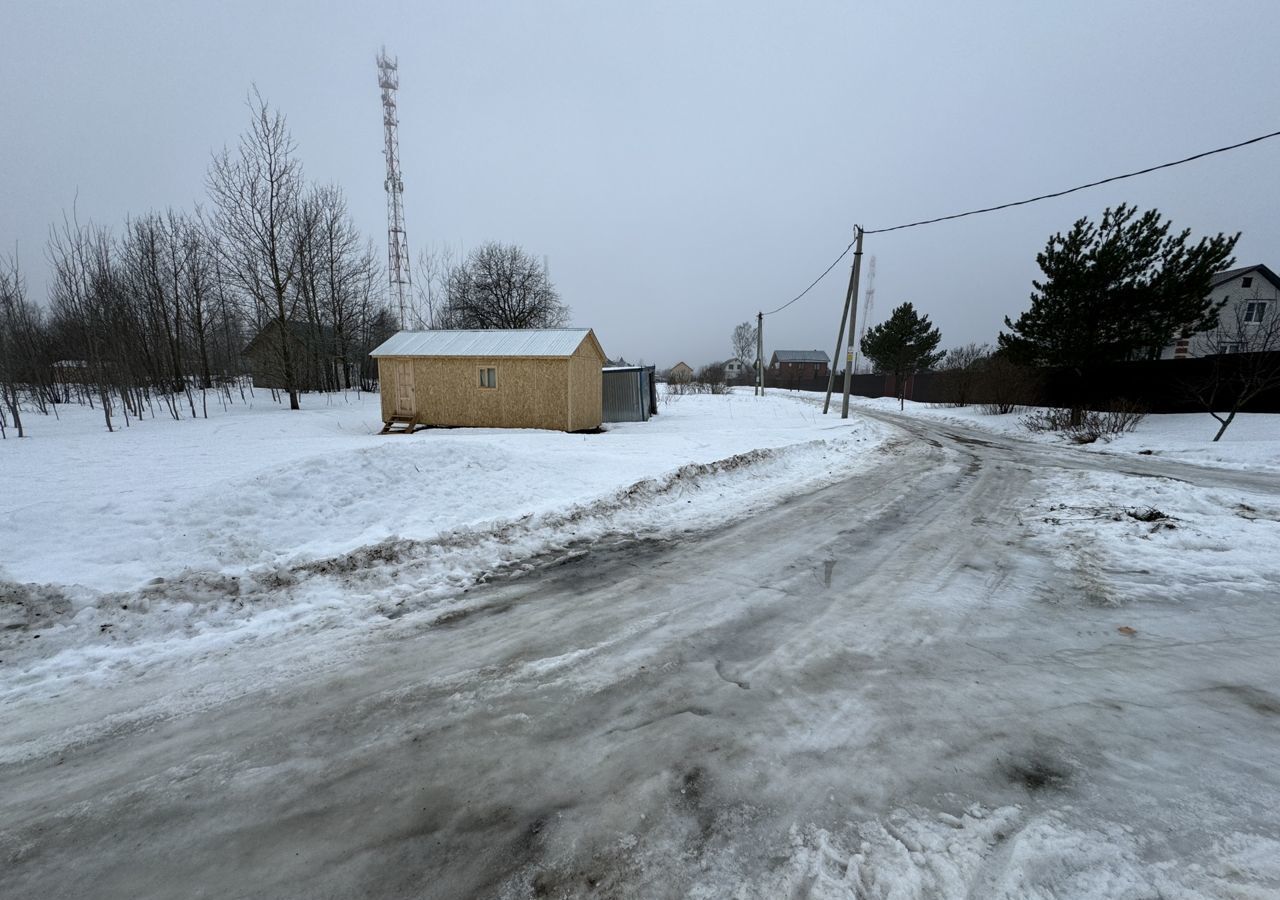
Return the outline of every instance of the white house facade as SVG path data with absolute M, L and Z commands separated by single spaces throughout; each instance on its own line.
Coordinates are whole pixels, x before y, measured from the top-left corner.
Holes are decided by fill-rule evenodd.
M 1213 332 L 1188 335 L 1165 347 L 1161 354 L 1161 359 L 1176 359 L 1255 350 L 1253 336 L 1264 329 L 1280 311 L 1280 278 L 1264 264 L 1224 271 L 1216 274 L 1211 282 L 1210 300 L 1216 303 L 1226 302 L 1219 315 L 1219 328 Z

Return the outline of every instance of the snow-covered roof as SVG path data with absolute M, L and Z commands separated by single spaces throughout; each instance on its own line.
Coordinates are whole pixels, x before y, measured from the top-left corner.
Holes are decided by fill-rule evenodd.
M 372 351 L 371 356 L 509 357 L 567 357 L 573 354 L 590 332 L 589 328 L 573 329 L 463 330 L 400 331 Z

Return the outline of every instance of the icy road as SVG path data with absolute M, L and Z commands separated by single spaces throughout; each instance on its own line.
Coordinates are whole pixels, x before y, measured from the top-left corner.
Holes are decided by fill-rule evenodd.
M 1280 494 L 1272 477 L 1047 447 L 945 425 L 885 417 L 901 430 L 870 469 L 725 528 L 675 541 L 597 545 L 518 579 L 486 585 L 450 614 L 410 613 L 338 643 L 303 634 L 170 671 L 14 705 L 5 715 L 0 784 L 0 896 L 7 898 L 691 897 L 766 898 L 1280 897 Z

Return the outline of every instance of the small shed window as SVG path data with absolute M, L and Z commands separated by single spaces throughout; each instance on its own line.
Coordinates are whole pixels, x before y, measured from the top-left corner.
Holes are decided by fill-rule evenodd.
M 479 370 L 479 386 L 482 388 L 496 388 L 496 368 L 492 367 L 481 367 Z
M 1252 285 L 1252 277 L 1247 276 L 1242 278 L 1242 288 L 1250 288 Z

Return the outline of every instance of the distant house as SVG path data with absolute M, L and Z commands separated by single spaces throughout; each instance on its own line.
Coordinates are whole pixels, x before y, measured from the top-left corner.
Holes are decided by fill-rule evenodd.
M 1216 354 L 1246 351 L 1251 348 L 1251 330 L 1260 326 L 1270 316 L 1280 314 L 1280 278 L 1268 266 L 1260 264 L 1221 272 L 1212 277 L 1209 298 L 1215 303 L 1225 302 L 1219 318 L 1219 329 L 1212 334 L 1187 334 L 1163 349 L 1161 359 L 1178 359 Z
M 598 428 L 602 420 L 602 367 L 607 359 L 591 329 L 531 329 L 399 332 L 371 352 L 378 364 L 384 431 L 412 431 L 420 425 L 550 429 L 568 431 L 584 431 Z
M 305 321 L 289 319 L 285 332 L 290 366 L 294 377 L 292 386 L 286 384 L 284 359 L 286 352 L 281 340 L 281 328 L 278 320 L 272 320 L 255 335 L 243 351 L 248 361 L 253 385 L 259 388 L 286 390 L 291 387 L 301 391 L 323 391 L 335 386 L 336 372 L 340 371 L 341 361 L 336 351 L 333 329 L 326 326 L 317 327 Z
M 671 367 L 668 371 L 668 379 L 672 382 L 678 383 L 687 382 L 693 378 L 694 370 L 681 360 Z
M 777 350 L 772 355 L 769 368 L 772 375 L 781 382 L 798 381 L 809 381 L 829 377 L 829 355 L 820 350 Z
M 724 376 L 727 383 L 736 383 L 747 379 L 752 376 L 754 370 L 754 366 L 738 358 L 732 358 L 723 362 L 724 372 Z

